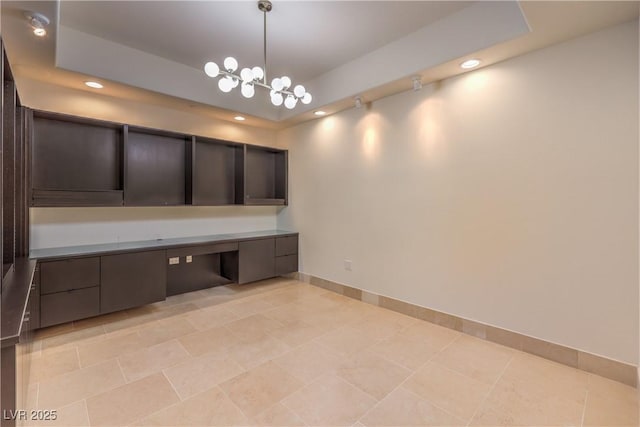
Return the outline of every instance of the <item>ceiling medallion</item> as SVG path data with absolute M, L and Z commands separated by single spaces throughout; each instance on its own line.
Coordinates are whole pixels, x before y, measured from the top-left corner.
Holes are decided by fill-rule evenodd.
M 263 12 L 263 38 L 264 68 L 257 66 L 250 68 L 242 68 L 238 75 L 238 61 L 232 57 L 225 58 L 221 69 L 215 62 L 207 62 L 204 67 L 205 73 L 212 78 L 220 77 L 218 81 L 218 86 L 221 91 L 227 93 L 240 85 L 242 95 L 247 98 L 253 98 L 256 86 L 269 90 L 272 104 L 277 107 L 284 104 L 287 109 L 294 109 L 299 100 L 304 104 L 308 104 L 312 101 L 312 97 L 302 85 L 297 85 L 290 89 L 292 84 L 291 80 L 288 76 L 277 77 L 272 80 L 270 86 L 267 82 L 267 42 L 266 38 L 267 18 L 267 13 L 272 10 L 272 3 L 268 0 L 259 0 L 258 5 L 259 10 Z

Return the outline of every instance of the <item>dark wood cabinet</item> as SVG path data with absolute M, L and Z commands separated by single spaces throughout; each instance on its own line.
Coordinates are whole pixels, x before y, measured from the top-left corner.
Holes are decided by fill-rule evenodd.
M 91 287 L 89 288 L 71 290 L 49 294 L 41 295 L 40 300 L 41 311 L 40 324 L 41 328 L 95 316 L 100 315 L 100 287 Z
M 122 157 L 123 126 L 115 124 L 78 118 L 70 119 L 66 116 L 50 113 L 34 112 L 30 120 L 32 124 L 32 151 L 31 155 L 32 173 L 32 206 L 121 206 L 123 201 Z
M 166 296 L 166 250 L 158 251 L 138 252 L 104 256 L 101 257 L 100 312 L 103 314 L 164 300 Z
M 288 157 L 287 151 L 265 147 L 251 146 L 247 145 L 245 148 L 245 188 L 244 203 L 247 205 L 287 205 L 287 179 Z
M 18 184 L 31 180 L 28 188 L 30 205 L 40 207 L 89 206 L 158 206 L 193 205 L 211 206 L 224 205 L 287 205 L 287 150 L 251 145 L 97 120 L 20 108 L 21 115 L 3 115 L 6 133 L 29 128 L 26 134 L 31 151 L 30 174 L 24 173 L 25 180 L 18 180 Z M 5 85 L 4 104 L 11 106 L 12 85 L 12 81 Z M 9 182 L 14 173 L 5 168 L 5 182 Z M 11 158 L 12 152 L 6 148 L 3 154 Z M 4 214 L 11 223 L 8 210 Z M 12 193 L 5 193 L 5 199 Z
M 183 136 L 171 136 L 134 130 L 129 129 L 125 142 L 125 206 L 157 206 L 184 205 L 186 201 L 186 160 L 187 144 L 190 139 Z
M 193 144 L 192 155 L 192 197 L 191 204 L 196 205 L 230 205 L 243 203 L 244 164 L 243 159 L 243 145 L 228 142 L 196 137 Z
M 238 283 L 242 284 L 273 277 L 275 276 L 275 238 L 252 240 L 240 242 L 239 249 Z
M 95 287 L 100 285 L 100 261 L 99 257 L 90 257 L 88 258 L 74 258 L 57 261 L 45 262 L 41 263 L 40 268 L 41 276 L 40 285 L 42 295 L 91 287 Z

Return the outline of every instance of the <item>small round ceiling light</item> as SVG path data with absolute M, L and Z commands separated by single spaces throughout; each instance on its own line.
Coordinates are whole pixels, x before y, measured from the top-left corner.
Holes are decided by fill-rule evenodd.
M 83 83 L 85 84 L 85 85 L 91 88 L 97 89 L 101 89 L 104 87 L 101 83 L 94 81 L 87 81 Z
M 45 15 L 34 12 L 28 11 L 24 13 L 24 15 L 33 30 L 34 35 L 41 37 L 45 36 L 47 33 L 45 27 L 49 25 L 50 21 Z
M 317 116 L 323 116 L 327 114 L 325 111 L 318 110 L 313 113 Z
M 237 116 L 236 116 L 233 118 L 237 121 L 244 121 L 246 120 L 245 117 L 239 115 Z
M 479 64 L 480 66 L 481 61 L 477 59 L 470 59 L 465 61 L 460 64 L 460 67 L 464 69 L 469 69 L 477 67 Z

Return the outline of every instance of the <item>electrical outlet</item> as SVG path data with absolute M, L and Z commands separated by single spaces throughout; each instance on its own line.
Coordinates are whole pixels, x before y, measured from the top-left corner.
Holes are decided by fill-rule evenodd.
M 352 261 L 350 260 L 345 259 L 344 262 L 344 266 L 345 270 L 350 271 L 352 271 Z
M 169 259 L 169 265 L 175 265 L 180 263 L 180 258 L 178 257 L 172 257 L 170 258 Z
M 194 260 L 192 259 L 193 257 L 191 256 L 186 256 L 186 263 L 190 263 Z

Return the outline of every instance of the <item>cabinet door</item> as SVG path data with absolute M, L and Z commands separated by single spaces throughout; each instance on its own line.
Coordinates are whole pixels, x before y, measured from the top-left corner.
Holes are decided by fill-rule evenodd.
M 184 138 L 149 134 L 130 131 L 128 135 L 125 152 L 126 156 L 125 168 L 125 188 L 124 195 L 125 205 L 135 206 L 185 205 L 185 168 L 186 142 Z
M 105 256 L 101 256 L 101 290 L 100 313 L 106 313 L 116 311 L 164 300 L 166 296 L 166 251 L 151 251 Z
M 275 238 L 264 239 L 239 242 L 239 278 L 238 282 L 242 284 L 264 279 L 270 278 L 275 276 Z

